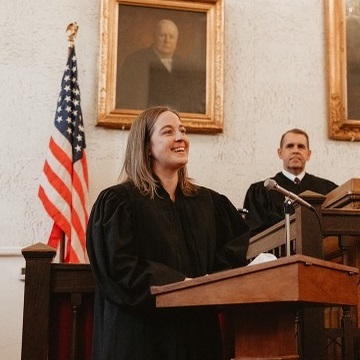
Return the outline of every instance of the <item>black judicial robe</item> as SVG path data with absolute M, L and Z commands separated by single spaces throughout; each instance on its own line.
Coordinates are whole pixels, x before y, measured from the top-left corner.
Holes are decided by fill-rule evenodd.
M 244 207 L 249 211 L 245 218 L 246 221 L 250 229 L 251 236 L 256 234 L 284 219 L 284 206 L 285 196 L 278 192 L 273 190 L 268 191 L 264 186 L 264 181 L 252 184 L 247 191 L 244 202 Z M 280 186 L 296 194 L 299 194 L 307 190 L 308 190 L 325 195 L 337 187 L 337 186 L 334 182 L 306 173 L 299 185 L 296 184 L 285 176 L 282 172 L 278 172 L 273 178 Z
M 155 307 L 155 298 L 150 293 L 150 286 L 182 281 L 187 277 L 196 277 L 222 270 L 247 265 L 246 256 L 249 239 L 248 228 L 236 209 L 226 197 L 206 188 L 201 187 L 195 196 L 185 196 L 177 188 L 176 201 L 172 202 L 164 188 L 159 188 L 158 195 L 153 200 L 140 194 L 129 182 L 111 187 L 101 192 L 92 209 L 87 232 L 87 249 L 96 284 L 94 312 L 93 360 L 221 360 L 221 343 L 217 309 L 213 307 L 193 307 L 160 309 Z

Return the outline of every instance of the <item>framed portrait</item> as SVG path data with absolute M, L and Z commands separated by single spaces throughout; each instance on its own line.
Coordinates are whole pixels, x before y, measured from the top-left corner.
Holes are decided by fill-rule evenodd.
M 357 0 L 326 0 L 326 25 L 327 45 L 328 75 L 328 88 L 329 138 L 337 140 L 360 141 L 360 2 Z
M 166 105 L 179 112 L 184 125 L 189 132 L 198 133 L 219 133 L 223 131 L 223 43 L 224 29 L 223 0 L 101 0 L 100 49 L 99 72 L 98 107 L 97 125 L 125 130 L 130 128 L 133 120 L 145 108 L 156 105 Z

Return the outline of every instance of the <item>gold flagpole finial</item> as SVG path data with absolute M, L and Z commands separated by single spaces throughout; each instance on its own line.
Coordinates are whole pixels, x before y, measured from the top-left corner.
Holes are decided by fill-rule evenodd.
M 72 23 L 70 23 L 67 27 L 66 32 L 68 36 L 69 46 L 69 48 L 72 48 L 74 45 L 74 40 L 76 36 L 78 30 L 78 26 L 76 22 Z

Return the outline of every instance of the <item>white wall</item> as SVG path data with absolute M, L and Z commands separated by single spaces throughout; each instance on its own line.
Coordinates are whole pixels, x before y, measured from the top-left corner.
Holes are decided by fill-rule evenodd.
M 21 323 L 23 284 L 18 278 L 21 266 L 20 249 L 33 243 L 47 241 L 51 223 L 37 197 L 37 190 L 54 118 L 54 114 L 67 54 L 67 37 L 65 31 L 70 22 L 77 21 L 79 28 L 76 43 L 89 168 L 91 203 L 101 189 L 117 181 L 128 132 L 96 127 L 97 73 L 99 46 L 100 0 L 63 0 L 59 2 L 39 0 L 26 3 L 22 0 L 1 1 L 0 10 L 0 110 L 1 117 L 0 148 L 0 253 L 6 254 L 0 257 L 0 318 L 5 319 L 0 326 L 0 358 L 11 360 L 19 359 L 21 338 Z M 196 181 L 226 194 L 240 208 L 246 191 L 251 182 L 264 179 L 278 171 L 281 164 L 276 154 L 280 135 L 289 128 L 301 127 L 310 134 L 313 157 L 308 166 L 308 171 L 331 179 L 339 184 L 360 174 L 355 159 L 360 144 L 328 140 L 327 133 L 326 82 L 326 59 L 324 13 L 324 0 L 225 0 L 225 68 L 224 133 L 217 135 L 190 135 L 191 147 L 189 173 Z M 15 251 L 19 257 L 6 255 Z
M 25 267 L 25 262 L 22 256 L 19 255 L 19 250 L 7 248 L 7 251 L 0 254 L 0 287 L 1 291 L 0 302 L 0 316 L 1 320 L 0 325 L 0 359 L 20 360 L 21 350 L 22 313 L 23 305 L 24 284 L 23 277 L 21 274 L 21 268 Z

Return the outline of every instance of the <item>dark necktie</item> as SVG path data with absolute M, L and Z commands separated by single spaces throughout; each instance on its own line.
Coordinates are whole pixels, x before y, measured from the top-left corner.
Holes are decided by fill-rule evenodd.
M 298 185 L 300 184 L 300 180 L 297 176 L 294 180 L 294 182 L 297 186 Z

